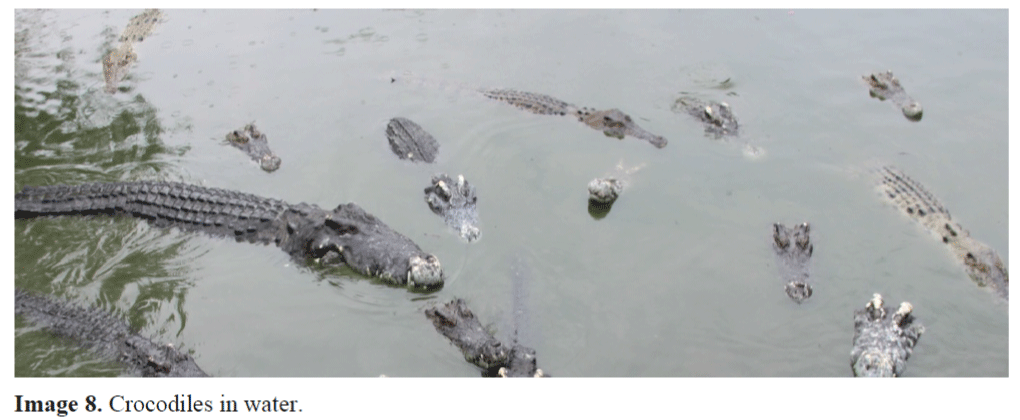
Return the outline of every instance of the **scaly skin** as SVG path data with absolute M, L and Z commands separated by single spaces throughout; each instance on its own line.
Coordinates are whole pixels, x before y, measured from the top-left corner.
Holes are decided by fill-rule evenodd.
M 265 134 L 259 131 L 253 123 L 245 125 L 242 129 L 232 131 L 227 134 L 225 139 L 227 143 L 245 152 L 253 160 L 259 163 L 261 168 L 267 172 L 272 172 L 280 168 L 281 160 L 268 146 L 268 140 Z
M 878 179 L 877 188 L 884 199 L 903 211 L 905 215 L 921 224 L 929 232 L 948 246 L 952 254 L 963 266 L 968 275 L 980 286 L 989 288 L 1008 301 L 1008 272 L 1001 259 L 996 252 L 986 245 L 972 238 L 967 230 L 953 220 L 948 211 L 931 192 L 896 168 L 889 166 L 884 166 L 874 170 Z
M 542 370 L 538 369 L 534 350 L 515 343 L 510 349 L 505 346 L 483 327 L 463 300 L 458 298 L 443 305 L 425 309 L 425 315 L 433 324 L 436 329 L 462 351 L 466 360 L 485 370 L 484 374 L 505 377 L 544 377 Z
M 121 183 L 26 187 L 15 196 L 15 219 L 49 216 L 70 215 L 119 215 L 140 218 L 162 227 L 174 227 L 254 243 L 275 244 L 301 263 L 314 258 L 326 265 L 345 264 L 360 273 L 413 289 L 435 289 L 443 286 L 442 270 L 437 258 L 424 252 L 414 243 L 353 203 L 343 204 L 330 212 L 306 203 L 293 205 L 277 200 L 232 191 L 171 182 L 129 182 Z
M 103 59 L 103 68 L 105 83 L 105 91 L 110 94 L 115 93 L 120 82 L 127 73 L 127 68 L 137 60 L 137 55 L 134 51 L 133 44 L 142 41 L 151 34 L 155 26 L 162 17 L 162 12 L 157 9 L 149 9 L 131 19 L 119 39 L 121 43 L 117 48 L 109 52 Z
M 914 323 L 914 318 L 911 314 L 913 307 L 909 302 L 903 302 L 895 313 L 889 318 L 889 310 L 883 306 L 881 294 L 874 294 L 872 300 L 867 303 L 864 309 L 855 311 L 854 316 L 854 328 L 853 349 L 851 353 L 851 364 L 854 376 L 879 377 L 896 377 L 902 375 L 914 347 L 925 329 L 920 323 Z
M 869 87 L 869 93 L 871 97 L 875 97 L 881 100 L 890 100 L 900 108 L 903 114 L 908 120 L 915 121 L 920 121 L 923 115 L 923 109 L 921 105 L 907 94 L 900 84 L 899 80 L 890 71 L 880 72 L 861 77 Z
M 607 136 L 622 139 L 627 135 L 647 141 L 657 148 L 663 148 L 669 143 L 665 138 L 648 132 L 633 122 L 632 118 L 618 109 L 600 110 L 573 105 L 547 95 L 519 91 L 508 89 L 481 89 L 480 92 L 487 97 L 513 105 L 517 107 L 538 114 L 545 115 L 576 116 L 578 120 L 595 129 L 601 131 Z
M 208 375 L 199 368 L 192 357 L 175 349 L 171 344 L 160 345 L 132 331 L 124 321 L 107 313 L 94 308 L 86 308 L 45 296 L 32 294 L 15 288 L 15 314 L 20 315 L 26 320 L 59 336 L 68 338 L 91 350 L 101 357 L 118 361 L 127 366 L 130 373 L 148 377 L 204 377 Z
M 813 251 L 813 245 L 810 240 L 810 225 L 805 222 L 790 228 L 778 223 L 774 224 L 773 243 L 773 248 L 776 253 L 778 263 L 782 275 L 787 282 L 785 290 L 789 297 L 798 303 L 811 297 L 813 292 L 812 287 L 808 284 L 809 272 L 808 264 Z
M 473 242 L 479 238 L 481 233 L 478 227 L 477 204 L 477 197 L 474 187 L 467 182 L 462 175 L 458 175 L 456 181 L 445 174 L 437 174 L 432 177 L 430 186 L 424 189 L 426 202 L 434 213 L 443 217 L 447 225 L 457 230 L 462 238 L 469 242 Z
M 735 136 L 739 134 L 739 125 L 737 120 L 728 104 L 724 102 L 709 101 L 705 101 L 692 97 L 686 96 L 678 99 L 673 106 L 673 111 L 686 113 L 701 121 L 705 127 L 705 132 L 712 135 L 717 138 L 725 136 Z
M 387 126 L 386 133 L 391 149 L 399 158 L 419 162 L 433 163 L 440 148 L 438 142 L 418 124 L 408 119 L 401 117 L 397 117 L 390 120 Z

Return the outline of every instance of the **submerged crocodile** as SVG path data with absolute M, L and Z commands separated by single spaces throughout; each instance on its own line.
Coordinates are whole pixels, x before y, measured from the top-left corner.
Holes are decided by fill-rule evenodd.
M 95 308 L 82 307 L 46 296 L 34 294 L 15 288 L 15 314 L 20 315 L 26 320 L 59 336 L 68 338 L 93 351 L 101 357 L 118 361 L 127 366 L 130 374 L 152 377 L 202 377 L 209 376 L 199 368 L 191 356 L 176 349 L 170 344 L 160 345 L 132 331 L 124 321 L 108 313 Z
M 299 262 L 314 259 L 325 265 L 346 265 L 360 273 L 413 289 L 435 289 L 443 286 L 442 270 L 438 258 L 424 252 L 408 238 L 395 231 L 354 203 L 342 204 L 330 211 L 305 203 L 294 205 L 278 200 L 232 191 L 173 182 L 127 182 L 121 183 L 27 187 L 15 195 L 15 219 L 65 215 L 122 215 L 144 219 L 157 226 L 204 232 L 212 236 L 233 238 L 252 243 L 275 244 Z
M 259 163 L 261 168 L 265 171 L 272 172 L 280 168 L 281 160 L 268 146 L 268 140 L 265 134 L 259 131 L 254 125 L 254 123 L 250 123 L 238 130 L 231 131 L 226 135 L 225 140 L 227 143 L 245 152 L 253 160 Z
M 811 287 L 808 283 L 810 258 L 813 252 L 813 245 L 810 240 L 810 225 L 805 222 L 790 228 L 778 223 L 774 223 L 773 245 L 782 276 L 786 281 L 785 290 L 789 297 L 798 303 L 811 297 L 813 292 Z
M 854 311 L 854 328 L 853 349 L 851 353 L 851 364 L 854 376 L 879 377 L 896 377 L 901 375 L 905 369 L 907 360 L 925 328 L 919 323 L 914 324 L 914 318 L 911 314 L 913 307 L 909 302 L 902 302 L 898 310 L 889 317 L 889 310 L 883 306 L 882 296 L 876 293 L 863 309 Z
M 484 328 L 463 300 L 458 298 L 443 305 L 425 309 L 425 315 L 433 324 L 436 329 L 462 351 L 467 361 L 483 369 L 484 376 L 537 377 L 546 376 L 538 367 L 534 350 L 516 343 L 509 347 L 505 346 Z
M 613 173 L 601 178 L 596 178 L 589 182 L 588 186 L 589 198 L 589 206 L 604 207 L 611 205 L 619 196 L 628 182 L 625 178 L 643 168 L 646 164 L 641 164 L 631 168 L 625 169 L 621 160 L 614 169 Z
M 140 14 L 133 17 L 125 28 L 119 39 L 121 43 L 117 48 L 109 52 L 102 60 L 105 83 L 105 91 L 110 94 L 117 92 L 117 86 L 127 73 L 127 69 L 137 60 L 137 55 L 134 51 L 133 44 L 142 41 L 151 34 L 155 26 L 162 17 L 162 12 L 157 9 L 149 9 Z
M 871 97 L 875 97 L 883 101 L 887 99 L 891 101 L 899 107 L 906 118 L 912 121 L 920 121 L 923 115 L 923 109 L 920 104 L 908 95 L 900 84 L 899 80 L 890 71 L 873 73 L 862 78 L 869 87 L 869 93 Z
M 443 217 L 447 225 L 457 230 L 460 236 L 469 242 L 477 240 L 480 236 L 480 230 L 477 226 L 478 222 L 477 209 L 477 197 L 474 187 L 467 182 L 463 175 L 458 175 L 457 179 L 453 180 L 447 174 L 437 174 L 432 176 L 431 185 L 424 189 L 426 203 L 434 213 Z
M 386 134 L 392 151 L 401 159 L 411 160 L 413 162 L 422 162 L 433 163 L 439 150 L 439 145 L 435 138 L 427 132 L 418 124 L 408 119 L 401 117 L 394 117 L 387 125 Z
M 687 113 L 700 121 L 704 124 L 706 133 L 718 138 L 725 136 L 737 136 L 739 133 L 739 124 L 729 105 L 725 102 L 707 101 L 688 96 L 678 98 L 671 108 L 676 112 Z
M 601 110 L 585 107 L 580 107 L 546 95 L 507 89 L 480 89 L 479 91 L 486 97 L 504 102 L 534 113 L 544 115 L 576 116 L 578 120 L 595 129 L 601 131 L 607 136 L 622 139 L 626 136 L 630 136 L 647 141 L 657 148 L 664 148 L 668 142 L 664 137 L 647 132 L 635 123 L 630 116 L 617 109 Z
M 1008 301 L 1008 272 L 998 254 L 988 246 L 972 238 L 967 230 L 953 220 L 948 210 L 928 190 L 896 168 L 889 166 L 884 166 L 874 170 L 879 179 L 877 187 L 883 197 L 905 213 L 909 217 L 917 221 L 939 240 L 948 245 L 953 255 L 962 263 L 967 274 L 980 286 L 990 288 Z

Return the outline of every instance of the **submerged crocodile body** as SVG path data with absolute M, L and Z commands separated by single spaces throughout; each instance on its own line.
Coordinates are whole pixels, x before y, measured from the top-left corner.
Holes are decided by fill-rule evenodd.
M 413 162 L 420 162 L 433 163 L 437 155 L 439 146 L 435 138 L 427 132 L 418 124 L 408 119 L 401 117 L 394 117 L 387 125 L 386 134 L 392 151 L 401 159 L 411 160 Z
M 151 34 L 155 26 L 162 17 L 162 12 L 157 9 L 149 9 L 131 19 L 119 38 L 120 44 L 117 48 L 109 52 L 102 60 L 105 83 L 105 91 L 110 94 L 115 93 L 120 82 L 127 73 L 127 69 L 137 60 L 137 55 L 134 51 L 133 44 L 142 41 Z
M 813 245 L 810 240 L 810 225 L 805 222 L 790 228 L 778 223 L 774 224 L 773 240 L 773 247 L 776 254 L 782 277 L 786 280 L 785 290 L 789 297 L 798 303 L 811 297 L 813 292 L 812 287 L 808 283 L 810 258 L 813 252 Z
M 725 136 L 737 136 L 739 133 L 739 124 L 729 105 L 725 102 L 707 101 L 688 96 L 680 97 L 673 105 L 672 108 L 675 112 L 687 113 L 700 121 L 704 124 L 706 133 L 718 138 Z
M 923 109 L 920 104 L 908 95 L 900 84 L 899 80 L 889 71 L 873 73 L 862 78 L 869 87 L 869 93 L 871 97 L 875 97 L 883 101 L 887 99 L 891 101 L 899 107 L 906 118 L 912 121 L 920 121 L 923 115 Z
M 998 254 L 987 245 L 976 240 L 970 236 L 969 232 L 951 218 L 949 211 L 928 190 L 896 168 L 889 166 L 884 166 L 874 170 L 879 179 L 877 187 L 883 197 L 923 226 L 932 234 L 948 246 L 956 259 L 962 263 L 967 274 L 980 286 L 987 286 L 1008 301 L 1008 272 Z
M 650 133 L 636 124 L 630 116 L 617 109 L 597 110 L 586 107 L 580 107 L 546 95 L 507 89 L 480 89 L 479 91 L 486 97 L 511 104 L 517 107 L 537 114 L 546 115 L 575 116 L 581 122 L 597 130 L 601 131 L 607 136 L 622 139 L 626 136 L 630 136 L 647 141 L 657 148 L 664 148 L 668 142 L 664 137 Z
M 425 314 L 437 330 L 461 350 L 467 361 L 483 369 L 484 376 L 525 377 L 541 377 L 545 374 L 538 368 L 534 350 L 515 343 L 508 348 L 484 328 L 463 300 L 458 298 L 443 305 L 426 309 Z
M 903 302 L 897 311 L 889 317 L 890 309 L 884 308 L 881 294 L 874 294 L 872 299 L 866 304 L 865 309 L 854 311 L 854 328 L 853 349 L 851 353 L 851 366 L 855 376 L 878 377 L 899 377 L 905 369 L 907 360 L 925 328 L 919 323 L 914 323 L 914 318 L 911 313 L 913 308 L 909 302 Z
M 426 203 L 434 213 L 443 217 L 447 225 L 458 231 L 460 236 L 469 242 L 477 240 L 480 236 L 480 230 L 477 226 L 478 222 L 477 207 L 477 197 L 474 187 L 467 182 L 463 175 L 458 175 L 457 179 L 453 180 L 447 174 L 435 174 L 432 178 L 430 186 L 424 189 Z
M 93 308 L 86 308 L 45 296 L 34 294 L 15 288 L 15 314 L 20 315 L 26 320 L 59 336 L 68 338 L 91 350 L 101 357 L 118 361 L 127 366 L 130 374 L 148 377 L 204 377 L 208 375 L 199 368 L 191 356 L 176 349 L 170 344 L 160 345 L 132 331 L 124 321 L 106 312 Z
M 300 262 L 315 258 L 325 265 L 346 265 L 360 273 L 413 289 L 435 289 L 443 286 L 442 270 L 438 258 L 422 251 L 414 242 L 392 229 L 354 203 L 342 204 L 330 211 L 305 203 L 294 205 L 281 201 L 233 191 L 172 182 L 128 182 L 120 183 L 26 187 L 15 196 L 15 219 L 47 216 L 70 215 L 122 215 L 144 219 L 159 227 L 175 227 L 253 243 L 274 244 Z
M 259 163 L 261 168 L 267 172 L 272 172 L 280 168 L 281 160 L 268 146 L 268 140 L 265 134 L 261 132 L 252 123 L 246 125 L 240 129 L 232 131 L 227 134 L 225 139 L 227 143 L 243 151 L 253 160 Z

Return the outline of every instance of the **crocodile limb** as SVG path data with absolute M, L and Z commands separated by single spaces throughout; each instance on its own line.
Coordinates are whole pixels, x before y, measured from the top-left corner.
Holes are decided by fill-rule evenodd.
M 232 191 L 173 182 L 127 182 L 121 183 L 26 187 L 15 196 L 15 219 L 65 215 L 118 215 L 140 218 L 160 227 L 177 227 L 184 230 L 199 231 L 218 237 L 232 237 L 239 241 L 277 245 L 300 263 L 314 258 L 324 265 L 346 265 L 360 273 L 413 289 L 433 289 L 443 287 L 442 268 L 435 256 L 423 252 L 414 242 L 392 229 L 354 203 L 342 204 L 330 212 L 306 203 L 294 205 L 278 200 Z
M 914 324 L 914 318 L 911 314 L 914 307 L 908 302 L 903 302 L 895 313 L 889 318 L 889 310 L 883 306 L 882 296 L 876 293 L 863 309 L 854 311 L 854 328 L 853 349 L 851 353 L 851 364 L 854 376 L 881 377 L 899 377 L 905 369 L 907 360 L 925 328 L 919 323 Z
M 547 95 L 520 91 L 509 89 L 478 89 L 486 97 L 510 104 L 533 113 L 544 115 L 576 116 L 579 121 L 597 130 L 601 131 L 607 136 L 622 139 L 626 136 L 630 136 L 647 141 L 657 148 L 663 148 L 669 143 L 664 137 L 650 133 L 636 124 L 630 116 L 618 109 L 598 110 L 586 107 L 579 107 Z
M 191 356 L 176 349 L 172 344 L 160 345 L 132 331 L 124 321 L 108 313 L 95 308 L 79 306 L 47 296 L 33 294 L 15 288 L 15 314 L 59 336 L 68 338 L 91 350 L 101 357 L 118 361 L 127 366 L 131 373 L 147 377 L 203 377 L 208 376 L 195 362 Z
M 920 184 L 893 166 L 882 166 L 874 171 L 878 179 L 877 188 L 883 198 L 905 213 L 905 215 L 921 224 L 929 233 L 948 246 L 955 259 L 961 263 L 967 273 L 979 286 L 988 287 L 1008 301 L 1008 272 L 999 255 L 987 245 L 972 238 L 967 230 L 953 220 L 949 212 L 936 197 Z
M 812 288 L 808 282 L 809 274 L 809 264 L 810 258 L 813 253 L 813 245 L 810 240 L 810 225 L 805 222 L 790 228 L 778 223 L 773 224 L 773 248 L 776 254 L 776 259 L 782 276 L 786 281 L 785 290 L 789 297 L 798 303 L 811 297 L 813 292 Z

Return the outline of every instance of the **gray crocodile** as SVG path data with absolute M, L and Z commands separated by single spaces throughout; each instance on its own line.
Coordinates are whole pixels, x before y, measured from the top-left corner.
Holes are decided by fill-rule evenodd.
M 920 121 L 923 115 L 923 109 L 921 105 L 907 94 L 896 77 L 889 70 L 875 73 L 861 77 L 869 87 L 869 95 L 884 101 L 888 99 L 899 107 L 906 118 L 912 121 Z
M 590 181 L 588 185 L 589 201 L 598 205 L 610 205 L 618 198 L 623 189 L 623 183 L 612 176 L 603 178 L 597 178 Z
M 889 317 L 890 310 L 883 306 L 882 296 L 876 293 L 863 309 L 854 311 L 854 328 L 853 349 L 851 353 L 851 365 L 854 376 L 877 377 L 899 377 L 905 369 L 907 361 L 925 328 L 919 323 L 915 323 L 912 314 L 913 306 L 908 302 L 902 302 L 898 310 Z
M 459 175 L 455 181 L 447 175 L 442 173 L 433 175 L 430 185 L 424 189 L 426 203 L 434 213 L 443 217 L 447 225 L 458 231 L 460 236 L 469 242 L 477 240 L 481 235 L 480 230 L 477 226 L 478 222 L 477 207 L 477 196 L 474 187 L 467 182 L 463 175 Z
M 105 91 L 110 94 L 115 93 L 120 82 L 127 74 L 127 70 L 137 59 L 137 55 L 134 51 L 133 44 L 142 41 L 151 34 L 155 26 L 162 17 L 162 12 L 157 9 L 149 9 L 131 19 L 119 38 L 120 44 L 117 48 L 105 55 L 102 61 L 105 84 Z
M 1008 301 L 1008 272 L 998 254 L 988 246 L 972 238 L 967 230 L 953 220 L 949 212 L 931 192 L 896 168 L 889 166 L 883 166 L 874 170 L 878 179 L 877 188 L 882 196 L 909 217 L 922 225 L 933 235 L 948 246 L 956 259 L 962 263 L 967 274 L 980 286 L 990 288 Z
M 387 125 L 386 134 L 392 151 L 401 159 L 411 160 L 413 162 L 420 162 L 433 163 L 437 155 L 439 146 L 435 138 L 416 123 L 403 117 L 394 117 Z
M 786 281 L 785 290 L 789 297 L 799 304 L 812 296 L 812 288 L 808 283 L 810 258 L 813 252 L 813 245 L 810 240 L 810 225 L 805 222 L 790 228 L 778 223 L 774 223 L 773 242 L 773 248 L 777 257 L 777 262 L 782 276 Z
M 669 143 L 664 137 L 650 133 L 636 124 L 630 116 L 617 109 L 601 110 L 585 107 L 579 107 L 547 95 L 525 92 L 509 89 L 480 89 L 479 91 L 486 97 L 511 104 L 517 107 L 537 114 L 546 115 L 575 116 L 581 122 L 597 130 L 601 131 L 607 136 L 622 139 L 626 136 L 630 136 L 647 141 L 657 148 L 663 148 Z
M 120 215 L 140 218 L 160 227 L 177 227 L 184 230 L 199 231 L 218 237 L 232 237 L 241 242 L 275 244 L 299 262 L 314 258 L 324 265 L 345 265 L 364 275 L 376 277 L 396 285 L 405 285 L 411 289 L 435 289 L 443 286 L 442 270 L 438 258 L 424 252 L 408 238 L 395 231 L 354 203 L 342 204 L 330 211 L 305 203 L 294 205 L 278 200 L 232 191 L 173 182 L 126 182 L 120 183 L 27 187 L 15 195 L 15 219 L 24 219 L 45 216 L 74 215 Z
M 739 124 L 729 105 L 724 102 L 710 101 L 706 101 L 690 96 L 684 96 L 676 100 L 672 107 L 675 112 L 682 113 L 686 113 L 701 121 L 705 127 L 705 132 L 717 138 L 725 136 L 737 136 L 739 133 Z
M 225 140 L 227 143 L 245 152 L 253 160 L 259 163 L 261 168 L 267 172 L 272 172 L 280 168 L 281 160 L 268 146 L 268 140 L 265 134 L 261 132 L 252 123 L 246 125 L 240 129 L 231 131 L 226 135 Z
M 545 374 L 538 368 L 534 350 L 515 343 L 509 347 L 505 346 L 484 328 L 462 299 L 457 298 L 443 305 L 425 309 L 425 315 L 433 324 L 437 331 L 446 337 L 461 350 L 467 361 L 483 369 L 483 376 L 521 377 L 541 377 Z
M 26 320 L 49 331 L 58 336 L 68 338 L 93 351 L 100 357 L 118 361 L 126 366 L 129 374 L 151 377 L 204 377 L 208 376 L 195 362 L 191 356 L 176 349 L 170 344 L 160 345 L 132 331 L 124 321 L 108 313 L 95 308 L 79 306 L 47 296 L 34 294 L 15 288 L 15 314 L 20 315 Z

